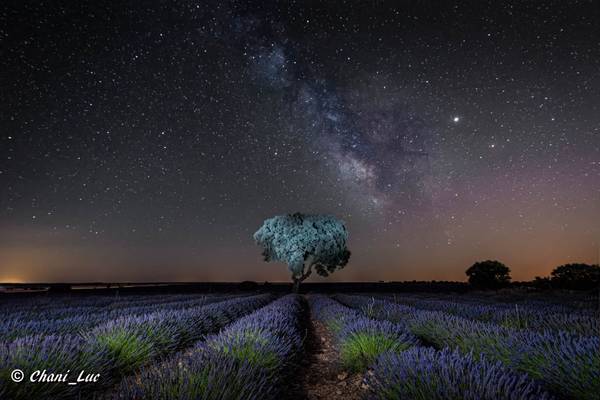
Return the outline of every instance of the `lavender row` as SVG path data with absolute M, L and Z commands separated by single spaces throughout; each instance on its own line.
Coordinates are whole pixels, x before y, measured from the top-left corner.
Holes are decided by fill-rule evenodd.
M 170 295 L 157 297 L 156 295 L 144 296 L 109 297 L 103 296 L 102 297 L 90 296 L 92 300 L 84 298 L 80 299 L 83 304 L 78 303 L 73 304 L 73 300 L 65 302 L 59 300 L 51 306 L 47 307 L 32 307 L 18 310 L 4 305 L 4 311 L 0 317 L 0 324 L 4 323 L 8 323 L 12 320 L 28 321 L 39 319 L 61 319 L 84 313 L 94 313 L 110 311 L 118 311 L 119 309 L 140 307 L 156 305 L 163 305 L 186 301 L 192 301 L 203 298 L 217 298 L 225 296 L 213 295 L 187 295 Z
M 476 356 L 484 355 L 487 359 L 501 362 L 513 370 L 526 373 L 533 378 L 542 382 L 546 389 L 563 397 L 577 399 L 595 399 L 600 389 L 600 339 L 596 336 L 586 336 L 574 335 L 563 332 L 537 332 L 526 329 L 517 330 L 499 326 L 495 324 L 472 320 L 437 311 L 427 311 L 393 303 L 359 296 L 338 295 L 336 298 L 343 303 L 357 309 L 374 318 L 396 322 L 425 342 L 433 345 L 438 348 L 456 348 L 464 354 L 472 352 Z
M 562 330 L 583 335 L 593 335 L 600 331 L 600 319 L 598 313 L 557 312 L 560 308 L 553 305 L 530 304 L 526 303 L 522 305 L 492 304 L 476 304 L 443 300 L 428 299 L 400 296 L 394 296 L 393 299 L 388 297 L 387 300 L 425 310 L 440 311 L 459 316 L 498 324 L 505 327 L 520 329 L 531 329 L 540 331 L 551 330 L 558 331 Z
M 389 295 L 382 295 L 390 299 L 400 297 L 404 299 L 415 301 L 424 300 L 433 300 L 446 301 L 454 303 L 473 305 L 482 305 L 494 306 L 500 309 L 512 309 L 517 305 L 524 308 L 543 309 L 547 312 L 556 313 L 572 314 L 572 313 L 592 315 L 598 312 L 597 298 L 593 296 L 577 296 L 575 300 L 572 295 L 567 296 L 557 294 L 549 295 L 537 294 L 529 292 L 520 293 L 513 291 L 502 294 L 491 294 L 491 292 L 479 292 L 459 295 L 455 294 L 435 293 L 405 293 Z
M 374 320 L 366 317 L 359 312 L 343 305 L 323 295 L 313 295 L 309 301 L 313 315 L 330 329 L 335 337 L 343 367 L 356 372 L 363 371 L 382 353 L 388 351 L 398 352 L 419 344 L 418 339 L 399 325 L 386 321 Z
M 335 333 L 342 363 L 345 367 L 355 371 L 364 371 L 370 367 L 365 379 L 370 389 L 369 396 L 374 399 L 471 399 L 494 400 L 498 399 L 525 400 L 541 400 L 551 398 L 540 387 L 525 374 L 515 374 L 499 363 L 490 363 L 481 357 L 477 358 L 470 354 L 466 355 L 450 352 L 446 349 L 440 352 L 420 346 L 419 340 L 402 325 L 383 320 L 374 320 L 366 317 L 361 313 L 323 296 L 315 296 L 311 301 L 315 316 L 322 321 Z
M 68 314 L 62 318 L 54 319 L 50 316 L 24 321 L 18 317 L 9 317 L 0 322 L 0 341 L 8 341 L 29 335 L 66 334 L 90 329 L 104 322 L 126 316 L 137 316 L 159 311 L 176 310 L 201 306 L 225 300 L 229 297 L 213 296 L 199 297 L 171 302 L 154 304 L 149 300 L 144 304 L 130 307 L 124 306 L 114 309 L 109 309 L 97 311 L 93 310 L 70 310 Z
M 250 297 L 237 298 L 205 306 L 179 310 L 160 311 L 140 316 L 125 316 L 105 323 L 80 335 L 39 335 L 23 337 L 0 347 L 0 398 L 20 399 L 29 398 L 59 398 L 79 396 L 86 392 L 100 390 L 116 383 L 121 376 L 132 373 L 136 369 L 159 357 L 167 355 L 192 344 L 207 335 L 216 331 L 244 315 L 272 301 L 270 294 Z M 75 386 L 70 386 L 63 383 L 14 383 L 10 378 L 11 371 L 18 368 L 27 375 L 36 370 L 45 370 L 49 374 L 54 374 L 84 370 L 101 376 L 97 383 Z
M 120 296 L 116 295 L 105 295 L 95 294 L 90 296 L 79 293 L 74 293 L 67 295 L 40 295 L 35 297 L 17 298 L 10 298 L 5 300 L 0 306 L 0 312 L 13 314 L 18 313 L 32 314 L 39 313 L 51 313 L 57 309 L 75 308 L 84 309 L 88 307 L 92 308 L 105 307 L 117 307 L 121 304 L 136 305 L 141 305 L 153 300 L 156 301 L 156 295 L 141 295 L 129 294 Z M 194 294 L 172 294 L 161 296 L 162 301 L 174 301 L 197 296 Z
M 229 326 L 222 332 L 196 345 L 192 351 L 158 365 L 143 368 L 139 374 L 124 381 L 110 398 L 115 399 L 161 399 L 165 400 L 186 399 L 220 400 L 237 399 L 279 399 L 284 392 L 284 382 L 294 371 L 295 363 L 302 350 L 302 322 L 305 308 L 300 297 L 296 295 L 288 295 L 241 319 Z
M 499 362 L 491 362 L 481 356 L 477 357 L 470 353 L 464 354 L 456 350 L 452 351 L 447 348 L 438 351 L 432 348 L 422 347 L 414 347 L 400 353 L 388 352 L 380 356 L 372 366 L 372 371 L 366 377 L 366 381 L 371 390 L 370 398 L 380 400 L 410 399 L 415 400 L 446 400 L 450 399 L 473 400 L 494 400 L 498 399 L 515 400 L 546 400 L 552 398 L 525 374 L 514 374 Z

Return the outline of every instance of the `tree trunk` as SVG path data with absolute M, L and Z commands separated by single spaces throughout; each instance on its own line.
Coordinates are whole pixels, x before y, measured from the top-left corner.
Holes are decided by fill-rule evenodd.
M 292 276 L 293 282 L 293 293 L 299 293 L 299 291 L 300 283 L 306 279 L 310 276 L 312 272 L 312 268 L 313 264 L 308 264 L 308 269 L 301 276 L 297 278 L 294 276 Z
M 293 293 L 297 294 L 298 292 L 299 294 L 299 289 L 301 281 L 300 279 L 294 279 L 293 282 Z

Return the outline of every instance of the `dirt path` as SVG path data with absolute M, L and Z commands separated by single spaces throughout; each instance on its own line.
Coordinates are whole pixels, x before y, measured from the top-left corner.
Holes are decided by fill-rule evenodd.
M 339 355 L 334 343 L 334 338 L 325 325 L 311 317 L 307 329 L 306 356 L 299 372 L 299 379 L 290 387 L 288 399 L 331 400 L 357 400 L 362 398 L 365 393 L 361 374 L 351 374 L 343 370 L 339 364 Z

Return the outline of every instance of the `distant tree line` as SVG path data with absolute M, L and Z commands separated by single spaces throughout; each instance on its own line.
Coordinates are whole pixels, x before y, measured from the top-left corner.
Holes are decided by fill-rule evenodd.
M 600 266 L 581 263 L 572 263 L 556 267 L 551 273 L 549 277 L 536 277 L 530 284 L 534 287 L 541 289 L 591 290 L 600 287 Z M 511 282 L 510 270 L 507 266 L 500 262 L 495 260 L 488 260 L 477 262 L 467 269 L 465 273 L 468 277 L 469 284 L 478 289 L 498 289 L 509 286 Z
M 600 287 L 600 266 L 596 264 L 592 265 L 581 263 L 564 264 L 556 268 L 552 271 L 550 277 L 534 277 L 533 285 L 541 289 L 557 289 L 580 290 L 590 290 Z

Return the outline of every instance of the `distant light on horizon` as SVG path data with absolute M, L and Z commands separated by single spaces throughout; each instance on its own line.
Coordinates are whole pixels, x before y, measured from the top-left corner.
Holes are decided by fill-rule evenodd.
M 0 277 L 0 285 L 5 284 L 16 284 L 27 283 L 29 282 L 25 279 L 13 276 L 8 276 L 6 277 Z

